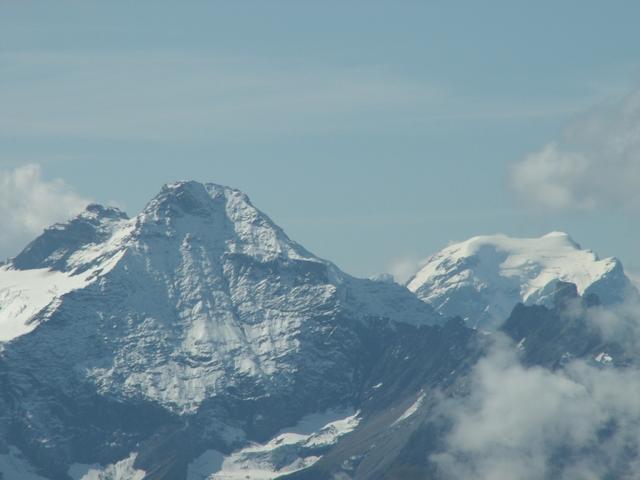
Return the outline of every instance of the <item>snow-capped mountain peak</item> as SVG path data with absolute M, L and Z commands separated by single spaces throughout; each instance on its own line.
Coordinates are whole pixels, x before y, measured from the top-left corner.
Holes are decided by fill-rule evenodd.
M 239 190 L 221 185 L 210 183 L 203 184 L 195 181 L 183 181 L 166 184 L 158 195 L 149 202 L 137 219 L 137 223 L 142 234 L 151 234 L 155 233 L 180 235 L 188 232 L 192 236 L 202 234 L 204 229 L 215 233 L 216 238 L 210 238 L 222 248 L 230 253 L 241 253 L 265 261 L 274 260 L 279 257 L 313 260 L 319 260 L 292 240 L 265 214 L 253 206 L 247 195 Z
M 16 342 L 21 335 L 30 334 L 24 342 L 50 342 L 54 335 L 62 344 L 68 337 L 78 340 L 64 360 L 80 366 L 83 378 L 115 398 L 152 401 L 178 412 L 195 411 L 205 399 L 242 387 L 247 395 L 260 397 L 283 391 L 281 385 L 303 380 L 305 374 L 318 375 L 333 364 L 331 348 L 346 323 L 363 322 L 371 319 L 419 324 L 437 323 L 441 317 L 402 286 L 351 277 L 326 260 L 316 257 L 294 241 L 239 190 L 210 183 L 178 182 L 165 185 L 137 216 L 131 219 L 118 210 L 93 205 L 71 221 L 50 227 L 0 272 L 0 302 L 5 298 L 4 312 L 23 311 L 22 315 L 0 320 L 0 340 Z M 349 384 L 346 375 L 340 386 Z
M 529 304 L 539 303 L 548 304 L 552 302 L 555 282 L 560 281 L 575 283 L 580 294 L 595 293 L 606 303 L 620 300 L 627 290 L 633 287 L 623 271 L 621 263 L 614 257 L 601 259 L 592 250 L 585 250 L 566 233 L 555 231 L 538 238 L 515 238 L 504 235 L 477 236 L 463 242 L 452 244 L 425 260 L 421 268 L 407 283 L 407 287 L 424 301 L 430 303 L 441 313 L 447 316 L 460 315 L 471 325 L 486 327 L 502 322 L 518 302 Z
M 107 207 L 96 204 L 89 204 L 85 210 L 75 217 L 64 223 L 58 223 L 46 228 L 42 234 L 29 244 L 26 248 L 10 261 L 11 266 L 16 269 L 25 270 L 39 268 L 47 268 L 60 271 L 70 271 L 79 266 L 70 261 L 71 256 L 90 246 L 107 242 L 117 230 L 123 227 L 128 221 L 127 214 L 115 207 Z

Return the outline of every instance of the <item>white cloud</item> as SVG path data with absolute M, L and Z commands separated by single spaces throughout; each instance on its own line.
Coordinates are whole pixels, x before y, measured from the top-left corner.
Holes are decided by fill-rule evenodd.
M 565 210 L 587 210 L 603 207 L 620 207 L 640 210 L 640 121 L 640 89 L 616 102 L 594 109 L 571 123 L 560 140 L 548 144 L 512 166 L 510 174 L 510 182 L 515 191 L 530 204 L 548 209 Z
M 584 312 L 583 317 L 589 322 L 592 327 L 595 327 L 605 342 L 612 342 L 622 346 L 625 351 L 632 352 L 640 352 L 640 299 L 637 291 L 627 291 L 626 301 L 610 306 L 603 306 L 596 308 L 590 308 Z
M 391 260 L 387 267 L 387 272 L 392 275 L 397 282 L 403 284 L 411 278 L 416 273 L 420 266 L 419 260 L 417 258 L 408 256 L 398 257 Z
M 640 272 L 636 271 L 632 271 L 626 270 L 626 273 L 635 287 L 640 290 Z
M 0 170 L 0 217 L 2 224 L 0 231 L 0 249 L 6 254 L 13 254 L 28 241 L 45 227 L 56 222 L 65 220 L 81 211 L 90 201 L 75 193 L 72 188 L 60 179 L 47 180 L 43 178 L 40 166 L 36 164 L 30 164 L 7 170 Z
M 478 363 L 474 370 L 470 396 L 464 398 L 444 400 L 441 406 L 443 415 L 452 422 L 453 427 L 446 440 L 446 449 L 432 457 L 447 478 L 474 478 L 480 480 L 530 480 L 548 478 L 567 480 L 584 480 L 605 478 L 613 472 L 620 479 L 636 478 L 640 445 L 640 372 L 635 368 L 619 369 L 598 367 L 583 361 L 575 361 L 564 369 L 554 372 L 538 367 L 524 367 L 520 363 L 513 345 L 499 338 L 490 354 Z

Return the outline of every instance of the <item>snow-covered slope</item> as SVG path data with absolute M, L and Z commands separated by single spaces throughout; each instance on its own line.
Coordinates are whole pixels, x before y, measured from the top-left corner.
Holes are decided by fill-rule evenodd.
M 0 268 L 0 318 L 0 342 L 5 342 L 27 333 L 37 327 L 37 322 L 32 320 L 36 315 L 48 307 L 55 308 L 55 303 L 60 297 L 68 292 L 87 285 L 88 281 L 87 275 L 83 274 L 73 276 L 64 272 L 52 271 L 48 269 L 17 270 L 4 266 Z M 39 321 L 46 319 L 46 315 L 40 315 Z
M 620 301 L 627 291 L 634 290 L 619 261 L 614 258 L 599 259 L 593 251 L 583 249 L 565 233 L 553 232 L 539 238 L 513 238 L 502 235 L 474 237 L 466 241 L 451 245 L 425 260 L 421 269 L 407 282 L 407 287 L 424 301 L 432 305 L 445 316 L 460 315 L 469 324 L 476 327 L 490 328 L 506 319 L 517 302 L 548 304 L 552 301 L 554 286 L 557 281 L 566 281 L 576 284 L 580 294 L 596 293 L 604 303 Z
M 69 222 L 51 226 L 19 255 L 8 264 L 0 267 L 0 342 L 5 342 L 31 331 L 58 307 L 63 296 L 71 291 L 86 287 L 111 270 L 120 258 L 124 234 L 130 229 L 130 223 L 123 212 L 113 208 L 106 208 L 95 204 L 88 206 L 84 212 Z M 99 241 L 109 239 L 104 244 Z

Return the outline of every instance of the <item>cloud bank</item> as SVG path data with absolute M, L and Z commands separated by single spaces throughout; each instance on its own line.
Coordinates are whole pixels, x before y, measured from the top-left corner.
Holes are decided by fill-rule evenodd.
M 43 178 L 40 166 L 35 164 L 30 164 L 7 170 L 0 170 L 0 217 L 2 221 L 2 227 L 0 231 L 0 249 L 4 255 L 16 253 L 14 249 L 20 248 L 34 236 L 41 232 L 43 228 L 56 222 L 62 221 L 78 213 L 88 204 L 89 200 L 75 193 L 73 189 L 61 179 L 47 180 Z
M 489 355 L 482 359 L 475 367 L 469 397 L 445 400 L 439 407 L 443 416 L 453 423 L 445 443 L 445 450 L 432 457 L 447 479 L 470 478 L 482 480 L 536 480 L 548 478 L 564 480 L 593 480 L 606 478 L 627 479 L 637 478 L 640 447 L 640 372 L 636 367 L 616 368 L 600 365 L 593 361 L 573 360 L 563 369 L 552 371 L 539 367 L 525 367 L 519 361 L 517 350 L 511 342 L 498 335 Z M 612 317 L 602 316 L 598 321 L 605 322 Z
M 636 210 L 640 209 L 640 125 L 640 89 L 614 103 L 592 110 L 569 125 L 561 139 L 550 143 L 513 165 L 510 172 L 510 184 L 517 194 L 530 205 L 551 210 L 589 210 L 605 207 L 620 207 Z

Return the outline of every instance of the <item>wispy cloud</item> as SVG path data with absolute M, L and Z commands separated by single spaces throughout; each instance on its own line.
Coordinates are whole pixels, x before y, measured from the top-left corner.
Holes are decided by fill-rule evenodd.
M 636 210 L 640 208 L 640 114 L 640 88 L 618 101 L 592 110 L 572 122 L 567 128 L 562 138 L 550 143 L 513 165 L 510 174 L 511 186 L 525 201 L 535 206 L 552 210 L 589 210 L 602 207 L 619 207 Z
M 348 68 L 267 63 L 258 59 L 228 59 L 190 53 L 123 53 L 76 52 L 72 53 L 21 53 L 0 55 L 2 70 L 0 96 L 3 112 L 0 128 L 3 132 L 18 135 L 56 135 L 148 139 L 188 139 L 230 134 L 282 133 L 309 130 L 344 128 L 354 117 L 380 111 L 412 109 L 441 98 L 444 93 L 425 83 L 396 75 L 380 67 Z
M 0 170 L 0 217 L 2 221 L 2 228 L 0 232 L 0 250 L 5 254 L 12 254 L 34 236 L 41 232 L 43 228 L 56 222 L 65 220 L 82 210 L 90 201 L 79 195 L 65 182 L 61 179 L 48 180 L 43 178 L 40 166 L 36 164 L 29 164 L 12 169 Z
M 558 104 L 522 102 L 516 104 L 497 99 L 485 99 L 480 103 L 422 77 L 407 75 L 382 66 L 341 66 L 307 62 L 303 65 L 284 61 L 268 62 L 260 58 L 215 56 L 200 52 L 154 51 L 111 52 L 76 49 L 68 52 L 0 52 L 0 102 L 3 112 L 0 122 L 0 133 L 15 136 L 57 136 L 85 138 L 149 140 L 192 140 L 230 137 L 239 139 L 275 135 L 336 132 L 363 129 L 384 131 L 389 128 L 402 128 L 442 121 L 508 120 L 546 116 L 565 116 L 583 105 L 584 99 Z

